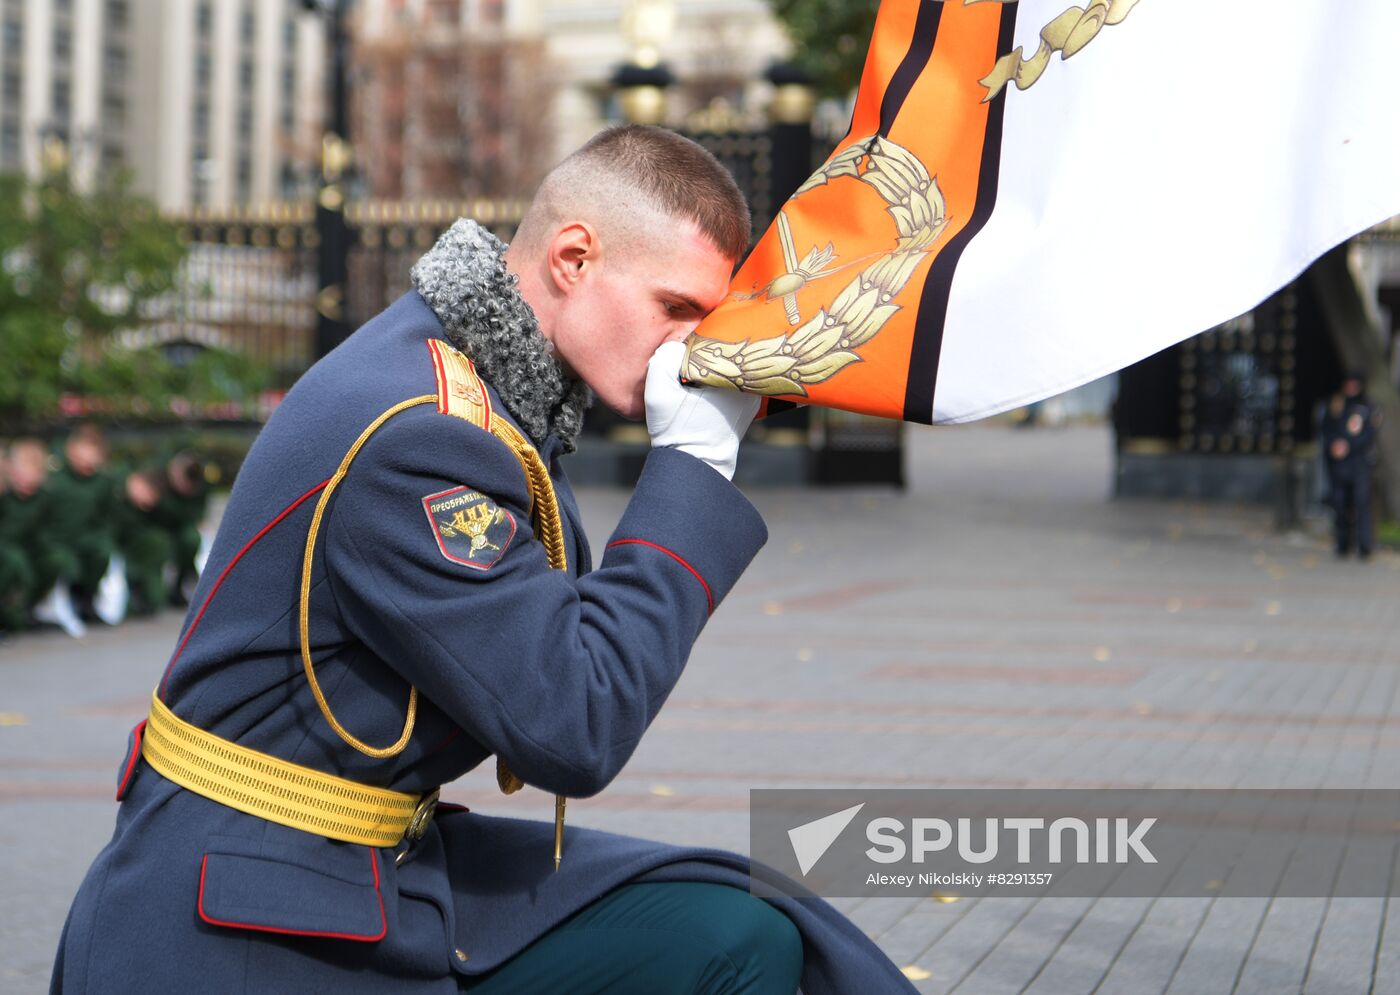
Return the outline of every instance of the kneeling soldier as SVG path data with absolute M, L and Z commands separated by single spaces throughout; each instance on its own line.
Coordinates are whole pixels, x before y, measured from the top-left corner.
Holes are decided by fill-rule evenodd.
M 50 485 L 48 448 L 37 437 L 16 440 L 10 447 L 8 471 L 9 490 L 0 503 L 0 518 L 9 543 L 17 549 L 24 563 L 23 613 L 39 622 L 58 625 L 71 636 L 82 636 L 86 631 L 76 612 L 71 595 L 71 586 L 81 574 L 81 565 L 69 541 L 68 524 L 62 517 L 59 503 Z
M 680 342 L 726 294 L 732 268 L 750 239 L 749 215 L 733 180 L 706 151 L 669 131 L 632 127 L 602 133 L 547 177 L 509 250 L 474 223 L 457 222 L 413 269 L 413 289 L 306 373 L 267 424 L 238 476 L 183 632 L 122 767 L 116 835 L 95 861 L 73 904 L 57 959 L 54 985 L 64 991 L 739 993 L 767 994 L 913 991 L 880 950 L 826 903 L 751 897 L 746 857 L 571 827 L 560 841 L 551 822 L 498 818 L 437 805 L 437 788 L 496 755 L 499 783 L 581 799 L 601 792 L 624 766 L 678 679 L 697 634 L 767 537 L 761 517 L 730 482 L 740 438 L 757 408 L 754 397 L 679 386 Z M 578 434 L 590 390 L 622 416 L 647 419 L 654 443 L 630 503 L 595 569 L 560 459 Z
M 208 492 L 204 465 L 192 452 L 182 451 L 175 454 L 166 464 L 161 497 L 152 515 L 168 535 L 174 567 L 173 581 L 169 591 L 169 601 L 182 606 L 188 603 L 184 593 L 199 577 L 197 561 L 202 542 L 201 527 L 207 510 Z
M 138 616 L 154 614 L 166 606 L 168 596 L 166 573 L 174 557 L 174 546 L 170 534 L 155 515 L 162 498 L 162 480 L 159 474 L 149 469 L 127 473 L 122 480 L 122 490 L 113 515 L 117 551 L 122 554 L 130 593 L 130 614 Z
M 33 582 L 33 570 L 21 544 L 21 525 L 13 507 L 10 492 L 8 451 L 0 447 L 0 633 L 19 631 L 27 626 L 29 614 L 29 592 Z
M 83 423 L 74 428 L 64 441 L 62 465 L 49 481 L 53 507 L 65 525 L 65 546 L 78 563 L 78 573 L 72 582 L 74 596 L 83 612 L 92 617 L 99 586 L 116 551 L 116 538 L 113 519 L 119 499 L 117 478 L 108 471 L 108 450 L 106 436 L 97 425 Z

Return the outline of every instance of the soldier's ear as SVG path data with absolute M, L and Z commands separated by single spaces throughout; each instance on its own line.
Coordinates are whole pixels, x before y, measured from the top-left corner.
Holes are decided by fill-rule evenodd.
M 570 294 L 583 280 L 598 258 L 600 246 L 597 231 L 587 222 L 577 221 L 564 224 L 551 239 L 548 250 L 547 266 L 553 283 L 560 292 Z

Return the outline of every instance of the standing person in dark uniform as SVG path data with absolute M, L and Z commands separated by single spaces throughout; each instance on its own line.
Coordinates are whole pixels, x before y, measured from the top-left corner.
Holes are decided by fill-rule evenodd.
M 309 371 L 287 396 L 254 445 L 236 481 L 183 632 L 121 766 L 117 828 L 76 895 L 55 962 L 54 991 L 411 992 L 793 995 L 912 992 L 912 986 L 867 937 L 825 902 L 750 896 L 748 858 L 724 851 L 669 845 L 570 826 L 560 834 L 563 800 L 602 792 L 626 763 L 680 676 L 696 636 L 766 539 L 762 518 L 731 483 L 739 441 L 757 408 L 754 397 L 678 385 L 683 339 L 726 294 L 731 270 L 751 237 L 747 209 L 729 174 L 701 147 L 663 129 L 631 127 L 604 132 L 556 168 L 544 182 L 509 250 L 477 225 L 459 220 L 412 270 L 414 288 Z M 653 445 L 629 505 L 595 567 L 559 457 L 572 449 L 591 391 L 622 416 L 646 419 Z M 528 785 L 557 797 L 555 822 L 502 818 L 437 805 L 437 789 L 494 756 L 502 790 Z
M 1362 561 L 1370 557 L 1374 543 L 1374 528 L 1371 504 L 1372 478 L 1377 456 L 1376 438 L 1380 423 L 1380 412 L 1366 399 L 1364 381 L 1359 374 L 1351 373 L 1343 382 L 1340 392 L 1331 399 L 1322 421 L 1321 438 L 1328 473 L 1329 499 L 1334 511 L 1335 549 L 1339 557 L 1348 556 L 1354 545 Z
M 95 424 L 83 423 L 73 429 L 64 442 L 62 467 L 49 480 L 55 514 L 62 520 L 66 544 L 79 564 L 78 576 L 73 581 L 74 598 L 83 614 L 91 616 L 97 590 L 116 549 L 114 518 L 119 495 L 116 477 L 107 471 L 108 451 L 105 434 Z

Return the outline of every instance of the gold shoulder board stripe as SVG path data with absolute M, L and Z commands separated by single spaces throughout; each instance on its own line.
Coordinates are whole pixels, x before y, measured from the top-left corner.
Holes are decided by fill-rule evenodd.
M 438 387 L 438 411 L 465 419 L 482 428 L 506 444 L 520 463 L 528 484 L 531 499 L 530 518 L 536 536 L 544 545 L 552 569 L 567 570 L 567 555 L 557 498 L 547 468 L 530 440 L 505 418 L 493 418 L 488 393 L 471 360 L 444 341 L 430 338 L 427 343 L 433 358 Z M 513 793 L 523 787 L 523 782 L 498 757 L 497 768 L 498 784 L 505 793 Z M 561 832 L 563 798 L 557 798 L 557 827 Z M 559 839 L 556 837 L 556 866 L 557 870 Z
M 442 340 L 429 339 L 427 343 L 432 356 L 437 380 L 438 410 L 464 419 L 488 431 L 493 431 L 490 398 L 471 360 Z

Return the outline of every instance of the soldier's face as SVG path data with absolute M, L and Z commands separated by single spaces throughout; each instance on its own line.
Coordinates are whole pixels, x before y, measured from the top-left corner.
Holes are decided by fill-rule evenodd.
M 27 498 L 33 495 L 45 482 L 47 475 L 47 455 L 42 448 L 35 446 L 21 446 L 12 453 L 8 468 L 8 476 L 11 489 L 20 496 Z
M 151 511 L 159 501 L 159 492 L 150 480 L 142 474 L 130 474 L 126 481 L 126 492 L 128 499 L 133 506 L 142 511 Z
M 65 446 L 65 455 L 71 467 L 80 475 L 90 475 L 100 470 L 106 462 L 105 448 L 99 443 L 84 437 L 69 438 Z
M 601 402 L 627 419 L 638 420 L 645 414 L 644 390 L 647 362 L 662 343 L 686 338 L 704 316 L 725 298 L 734 262 L 713 246 L 690 220 L 674 219 L 666 234 L 647 246 L 602 247 L 571 290 L 567 306 L 560 310 L 552 338 L 558 355 L 569 370 L 591 387 Z

